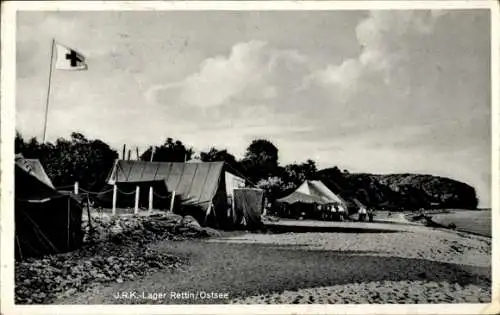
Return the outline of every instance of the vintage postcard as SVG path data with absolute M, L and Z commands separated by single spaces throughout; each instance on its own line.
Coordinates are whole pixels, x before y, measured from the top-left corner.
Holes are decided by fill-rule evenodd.
M 409 314 L 492 314 L 500 312 L 498 229 L 499 225 L 498 84 L 499 13 L 496 1 L 308 1 L 94 2 L 90 1 L 32 2 L 2 2 L 1 231 L 2 313 L 7 314 Z

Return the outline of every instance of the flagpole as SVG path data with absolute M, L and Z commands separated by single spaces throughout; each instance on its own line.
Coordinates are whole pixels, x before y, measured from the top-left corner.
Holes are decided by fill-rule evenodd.
M 44 126 L 43 135 L 43 139 L 42 143 L 45 143 L 47 126 L 48 110 L 50 98 L 51 84 L 53 68 L 53 58 L 55 42 L 55 40 L 53 37 L 51 45 L 50 62 L 50 66 L 48 83 L 48 87 L 46 100 L 45 113 Z

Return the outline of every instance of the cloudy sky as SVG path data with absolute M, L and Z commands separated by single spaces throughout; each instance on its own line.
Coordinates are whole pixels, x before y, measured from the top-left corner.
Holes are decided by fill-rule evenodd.
M 25 137 L 42 136 L 51 37 L 87 56 L 88 71 L 80 72 L 55 71 L 53 76 L 47 140 L 68 136 L 73 131 L 79 131 L 91 138 L 100 138 L 119 150 L 124 143 L 144 150 L 148 144 L 160 144 L 167 137 L 174 137 L 200 151 L 211 146 L 225 148 L 239 158 L 253 138 L 266 138 L 277 144 L 282 164 L 313 158 L 322 167 L 335 165 L 353 172 L 417 172 L 445 176 L 464 181 L 476 187 L 483 206 L 490 205 L 490 72 L 489 12 L 478 10 L 456 10 L 452 11 L 343 11 L 278 12 L 236 11 L 216 12 L 22 12 L 17 15 L 17 128 Z

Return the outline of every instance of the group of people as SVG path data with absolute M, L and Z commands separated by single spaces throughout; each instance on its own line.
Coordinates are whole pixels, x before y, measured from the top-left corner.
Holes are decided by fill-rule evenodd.
M 359 209 L 358 214 L 358 221 L 365 222 L 368 216 L 368 218 L 369 222 L 373 222 L 374 213 L 373 210 L 369 209 L 364 208 L 366 207 L 361 206 Z
M 332 205 L 328 205 L 324 206 L 323 213 L 322 211 L 324 221 L 325 220 L 334 221 L 344 221 L 348 214 L 346 209 L 342 206 L 337 204 L 330 204 Z
M 347 208 L 340 204 L 333 204 L 319 205 L 298 203 L 293 205 L 285 204 L 268 204 L 265 210 L 265 213 L 275 215 L 282 218 L 305 219 L 311 219 L 329 221 L 340 221 L 349 220 L 350 215 Z M 361 206 L 358 211 L 357 216 L 353 219 L 362 222 L 367 222 L 365 221 L 373 222 L 374 211 Z

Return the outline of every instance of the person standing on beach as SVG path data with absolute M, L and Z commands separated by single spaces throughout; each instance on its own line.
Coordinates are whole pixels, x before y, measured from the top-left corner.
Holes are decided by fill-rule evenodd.
M 367 210 L 366 211 L 365 207 L 361 206 L 359 209 L 358 213 L 359 215 L 359 220 L 360 222 L 364 222 L 366 218 Z
M 368 214 L 369 222 L 373 222 L 374 214 L 374 213 L 373 209 L 368 209 Z
M 330 216 L 331 220 L 336 220 L 337 218 L 338 212 L 338 208 L 336 204 L 334 204 L 329 207 L 331 207 L 330 210 L 331 211 Z

